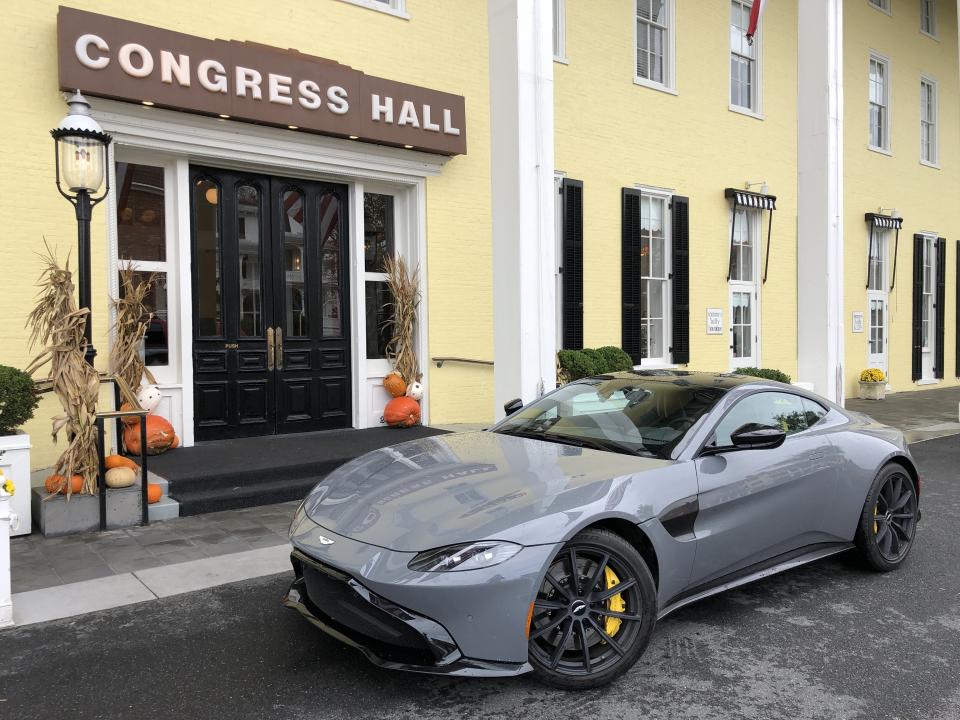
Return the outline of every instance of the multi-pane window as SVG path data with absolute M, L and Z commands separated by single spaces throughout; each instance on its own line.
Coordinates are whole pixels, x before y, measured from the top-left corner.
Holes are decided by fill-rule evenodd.
M 636 77 L 663 85 L 669 85 L 668 58 L 667 47 L 669 40 L 669 0 L 636 0 Z
M 757 98 L 757 44 L 759 36 L 755 37 L 752 45 L 747 39 L 752 2 L 748 0 L 731 0 L 730 13 L 731 85 L 730 103 L 734 106 L 756 111 L 758 107 Z
M 364 193 L 364 256 L 366 323 L 366 358 L 371 359 L 382 359 L 386 357 L 387 346 L 392 334 L 390 326 L 392 299 L 386 280 L 386 260 L 393 257 L 395 250 L 394 198 L 390 195 L 375 193 Z
M 641 321 L 640 336 L 642 358 L 662 360 L 667 360 L 666 323 L 667 283 L 668 279 L 666 227 L 667 200 L 663 197 L 644 195 L 640 198 L 641 217 L 640 232 Z
M 922 345 L 924 350 L 930 350 L 933 323 L 935 280 L 934 276 L 935 248 L 935 239 L 927 236 L 923 241 L 922 301 L 921 305 L 922 311 L 921 323 L 922 337 Z
M 927 163 L 935 164 L 937 160 L 937 87 L 934 82 L 924 78 L 920 84 L 920 120 L 921 142 L 921 160 Z
M 754 282 L 754 245 L 751 231 L 752 223 L 748 210 L 744 208 L 738 208 L 734 220 L 732 254 L 730 273 L 730 281 Z
M 868 290 L 874 290 L 881 291 L 885 290 L 887 231 L 874 230 L 875 235 L 872 242 L 869 247 L 868 270 Z
M 920 6 L 921 10 L 921 31 L 932 36 L 936 36 L 936 13 L 935 0 L 921 0 Z
M 868 245 L 868 282 L 867 280 L 869 317 L 868 361 L 871 366 L 886 368 L 885 354 L 887 294 L 887 252 L 889 231 L 874 228 L 872 239 Z
M 553 25 L 552 29 L 553 51 L 554 59 L 561 60 L 566 60 L 565 45 L 565 8 L 566 0 L 553 0 Z
M 871 55 L 869 63 L 869 78 L 868 85 L 869 107 L 869 146 L 879 149 L 889 150 L 889 65 L 884 59 Z

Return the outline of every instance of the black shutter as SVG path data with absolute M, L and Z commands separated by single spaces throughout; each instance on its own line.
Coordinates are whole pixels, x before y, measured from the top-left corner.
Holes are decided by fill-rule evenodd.
M 912 329 L 912 380 L 917 381 L 921 379 L 922 373 L 922 314 L 923 292 L 923 249 L 924 237 L 920 235 L 914 235 L 913 270 L 913 306 Z
M 946 252 L 946 240 L 939 237 L 936 241 L 936 283 L 935 306 L 935 340 L 934 377 L 944 379 L 944 366 L 945 318 L 946 313 L 945 298 Z
M 561 282 L 562 304 L 562 349 L 583 349 L 583 183 L 577 180 L 563 179 L 561 189 L 562 213 L 562 269 Z
M 622 239 L 621 272 L 622 326 L 622 347 L 636 365 L 642 360 L 641 334 L 641 321 L 640 216 L 640 191 L 635 189 L 622 188 Z
M 673 196 L 672 201 L 672 355 L 673 364 L 689 364 L 689 197 Z

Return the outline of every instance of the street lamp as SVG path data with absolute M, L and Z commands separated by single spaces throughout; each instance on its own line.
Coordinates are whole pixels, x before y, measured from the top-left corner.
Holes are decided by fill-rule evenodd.
M 108 147 L 112 139 L 91 116 L 89 102 L 77 91 L 68 101 L 70 112 L 51 133 L 55 141 L 56 182 L 59 193 L 74 205 L 78 224 L 79 308 L 88 310 L 85 327 L 86 351 L 85 358 L 92 366 L 96 353 L 92 340 L 92 322 L 90 314 L 90 221 L 93 207 L 104 199 L 109 192 Z M 97 194 L 106 177 L 106 186 L 102 194 Z

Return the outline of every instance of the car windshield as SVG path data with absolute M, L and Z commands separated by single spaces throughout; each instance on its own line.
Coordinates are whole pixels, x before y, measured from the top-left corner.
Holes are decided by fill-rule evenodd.
M 723 387 L 705 386 L 674 378 L 606 378 L 587 379 L 568 384 L 524 407 L 495 426 L 493 432 L 625 453 L 666 458 L 690 428 L 717 403 L 726 391 Z

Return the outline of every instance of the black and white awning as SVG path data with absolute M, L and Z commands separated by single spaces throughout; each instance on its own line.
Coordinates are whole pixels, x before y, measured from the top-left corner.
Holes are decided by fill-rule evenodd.
M 776 197 L 772 195 L 768 195 L 732 188 L 725 188 L 725 197 L 729 199 L 733 199 L 736 205 L 754 209 L 767 210 L 771 211 L 776 209 Z
M 903 218 L 884 215 L 873 213 L 865 213 L 865 221 L 871 223 L 874 227 L 888 229 L 894 229 L 898 230 L 902 228 Z

